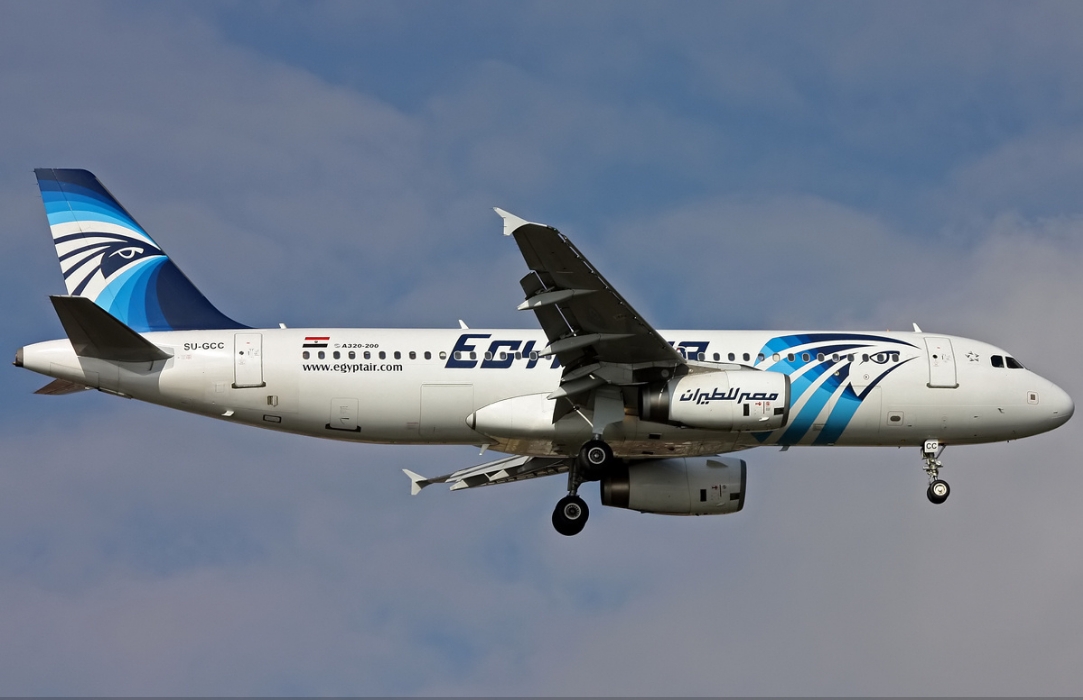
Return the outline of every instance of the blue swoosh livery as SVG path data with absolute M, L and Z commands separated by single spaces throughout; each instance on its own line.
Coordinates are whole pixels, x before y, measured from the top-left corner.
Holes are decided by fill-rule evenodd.
M 138 332 L 156 331 L 247 328 L 223 314 L 211 304 L 92 173 L 78 169 L 36 169 L 35 172 L 69 295 L 88 297 L 127 326 Z
M 917 346 L 897 338 L 861 333 L 810 333 L 775 337 L 766 343 L 761 351 L 762 361 L 757 361 L 756 366 L 767 364 L 766 370 L 788 374 L 791 379 L 791 410 L 796 410 L 788 425 L 781 429 L 773 442 L 784 445 L 795 445 L 809 440 L 810 432 L 827 407 L 831 407 L 817 434 L 811 440 L 811 444 L 826 445 L 837 441 L 870 391 L 894 370 L 913 359 L 909 358 L 897 362 L 890 359 L 891 354 L 908 348 L 918 350 Z M 873 361 L 864 365 L 876 367 L 876 373 L 859 391 L 852 383 L 850 372 L 855 363 L 848 359 L 848 355 L 884 354 L 888 359 L 882 363 Z M 773 435 L 770 431 L 754 434 L 761 443 Z

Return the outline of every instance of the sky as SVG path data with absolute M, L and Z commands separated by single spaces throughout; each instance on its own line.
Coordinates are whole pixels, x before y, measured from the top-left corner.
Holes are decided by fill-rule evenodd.
M 656 328 L 904 329 L 972 336 L 1001 346 L 1077 398 L 1083 396 L 1079 303 L 1083 290 L 1083 4 L 1039 2 L 645 2 L 365 2 L 25 3 L 0 1 L 0 335 L 7 349 L 63 335 L 47 296 L 64 291 L 32 171 L 36 166 L 91 169 L 223 313 L 251 326 L 488 327 L 533 327 L 534 319 L 516 311 L 524 265 L 491 206 L 560 228 Z M 403 467 L 432 476 L 484 461 L 472 447 L 349 445 L 240 427 L 100 394 L 33 396 L 46 379 L 9 365 L 0 377 L 0 695 L 1077 695 L 1083 692 L 1083 478 L 1078 457 L 1083 421 L 1015 443 L 949 448 L 943 457 L 953 496 L 942 507 L 927 503 L 920 456 L 914 448 L 761 448 L 750 452 L 746 508 L 736 515 L 678 519 L 604 508 L 589 484 L 590 525 L 574 539 L 555 534 L 548 519 L 564 481 L 548 479 L 456 494 L 433 488 L 411 498 Z

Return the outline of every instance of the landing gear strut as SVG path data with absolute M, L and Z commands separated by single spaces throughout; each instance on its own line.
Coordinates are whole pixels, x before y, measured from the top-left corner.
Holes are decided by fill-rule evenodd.
M 586 503 L 577 494 L 579 486 L 587 479 L 596 478 L 612 464 L 614 458 L 612 448 L 598 436 L 583 445 L 575 459 L 571 460 L 568 476 L 568 495 L 559 500 L 552 517 L 552 523 L 557 532 L 566 536 L 573 536 L 582 531 L 589 517 L 589 510 Z
M 922 453 L 925 464 L 924 468 L 929 477 L 929 486 L 927 492 L 928 499 L 935 504 L 941 504 L 945 502 L 950 494 L 950 487 L 946 481 L 939 479 L 939 469 L 943 466 L 939 459 L 944 448 L 940 445 L 938 440 L 925 440 L 922 449 Z

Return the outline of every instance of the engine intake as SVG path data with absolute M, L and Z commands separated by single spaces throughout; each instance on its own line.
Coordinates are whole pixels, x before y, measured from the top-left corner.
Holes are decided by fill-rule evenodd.
M 728 457 L 684 457 L 655 460 L 636 461 L 623 465 L 601 480 L 601 502 L 605 505 L 656 514 L 691 515 L 724 514 L 737 512 L 743 509 L 747 469 L 745 460 Z
M 787 425 L 790 400 L 790 380 L 786 374 L 755 370 L 727 370 L 685 376 L 673 379 L 662 385 L 653 385 L 642 390 L 640 397 L 640 417 L 645 420 L 668 423 L 703 429 L 733 431 L 771 431 Z

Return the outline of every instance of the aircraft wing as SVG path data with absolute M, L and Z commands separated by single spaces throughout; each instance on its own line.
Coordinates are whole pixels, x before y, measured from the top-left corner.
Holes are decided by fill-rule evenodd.
M 63 395 L 82 392 L 91 388 L 85 385 L 73 382 L 63 379 L 56 379 L 34 392 L 39 395 Z
M 552 227 L 528 222 L 500 209 L 495 210 L 504 220 L 504 234 L 513 236 L 531 272 L 520 281 L 527 298 L 518 309 L 534 311 L 549 343 L 541 355 L 556 355 L 565 369 L 560 388 L 551 398 L 569 397 L 589 392 L 606 384 L 621 386 L 646 382 L 669 376 L 685 360 L 605 279 L 568 238 Z
M 403 470 L 411 481 L 411 495 L 415 495 L 428 485 L 439 483 L 451 483 L 451 491 L 482 486 L 505 483 L 568 472 L 569 467 L 567 458 L 559 457 L 544 457 L 515 456 L 464 469 L 440 477 L 427 478 L 406 469 Z

